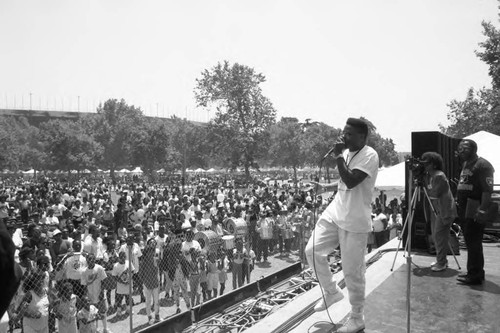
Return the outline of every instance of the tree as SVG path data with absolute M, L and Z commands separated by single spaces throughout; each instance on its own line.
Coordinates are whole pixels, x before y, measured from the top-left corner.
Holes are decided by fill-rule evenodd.
M 152 170 L 163 168 L 171 161 L 175 161 L 175 158 L 172 158 L 171 154 L 172 144 L 171 145 L 172 135 L 169 127 L 165 121 L 160 121 L 155 118 L 145 119 L 142 129 L 132 133 L 131 158 L 132 163 L 141 167 L 145 174 L 152 175 Z
M 287 118 L 283 117 L 280 121 L 269 128 L 270 145 L 269 150 L 269 159 L 272 166 L 279 166 L 292 167 L 294 174 L 294 183 L 297 184 L 297 169 L 305 164 L 306 156 L 305 143 L 304 128 L 305 130 L 304 124 L 299 123 L 298 119 L 294 118 Z
M 109 99 L 102 105 L 97 108 L 97 115 L 88 116 L 85 120 L 87 131 L 93 135 L 95 139 L 103 148 L 103 165 L 110 170 L 110 176 L 114 181 L 114 172 L 118 166 L 122 166 L 129 165 L 131 161 L 132 147 L 134 145 L 133 138 L 138 137 L 135 133 L 141 129 L 144 118 L 142 111 L 138 108 L 128 105 L 122 98 L 119 102 L 117 99 Z
M 451 124 L 447 127 L 440 125 L 440 129 L 443 133 L 453 137 L 462 138 L 481 130 L 485 130 L 495 134 L 500 135 L 500 109 L 499 105 L 500 99 L 500 90 L 482 88 L 481 90 L 476 91 L 472 88 L 470 88 L 464 101 L 453 100 L 448 104 L 449 110 L 447 117 Z
M 210 122 L 209 129 L 210 135 L 216 142 L 216 149 L 215 153 L 223 156 L 223 160 L 232 168 L 243 166 L 248 180 L 250 167 L 258 167 L 256 160 L 265 155 L 265 148 L 262 144 L 265 140 L 267 128 L 275 122 L 276 112 L 268 98 L 263 95 L 260 86 L 265 80 L 265 76 L 260 73 L 256 73 L 254 69 L 237 63 L 230 65 L 228 61 L 224 61 L 211 69 L 203 71 L 200 78 L 196 80 L 195 97 L 198 106 L 216 111 L 214 119 Z
M 461 138 L 481 130 L 485 130 L 495 134 L 500 135 L 500 30 L 494 27 L 491 23 L 482 21 L 483 33 L 487 40 L 479 43 L 481 49 L 475 52 L 477 56 L 489 66 L 489 74 L 492 80 L 492 88 L 488 88 L 484 87 L 478 90 L 470 87 L 464 101 L 456 100 L 452 100 L 448 105 L 449 110 L 447 117 L 450 122 L 449 126 L 439 125 L 442 132 L 448 135 Z
M 476 55 L 489 66 L 489 74 L 492 80 L 493 88 L 497 90 L 500 89 L 500 30 L 496 28 L 489 22 L 482 21 L 483 33 L 487 38 L 484 42 L 480 42 L 479 45 L 482 49 L 481 51 L 475 51 Z
M 64 169 L 68 172 L 73 169 L 80 171 L 86 168 L 94 168 L 101 158 L 103 149 L 101 145 L 95 141 L 91 135 L 87 134 L 84 127 L 81 122 L 76 122 L 57 119 L 58 120 L 51 120 L 40 125 L 40 139 L 48 155 L 48 166 L 53 168 L 60 168 Z
M 367 142 L 367 145 L 373 148 L 377 153 L 379 157 L 379 166 L 391 166 L 395 164 L 399 163 L 399 158 L 397 153 L 395 150 L 395 145 L 392 139 L 388 138 L 384 138 L 378 133 L 375 125 L 369 120 L 363 117 L 359 118 L 363 120 L 368 124 L 369 134 Z

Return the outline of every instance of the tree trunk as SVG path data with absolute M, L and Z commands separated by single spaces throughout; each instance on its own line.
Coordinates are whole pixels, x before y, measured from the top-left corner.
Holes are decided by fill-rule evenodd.
M 327 182 L 330 183 L 331 182 L 330 179 L 329 167 L 327 165 L 326 169 L 327 177 Z
M 298 184 L 297 179 L 297 170 L 296 166 L 293 166 L 294 180 L 294 187 L 296 188 L 298 187 L 297 182 Z

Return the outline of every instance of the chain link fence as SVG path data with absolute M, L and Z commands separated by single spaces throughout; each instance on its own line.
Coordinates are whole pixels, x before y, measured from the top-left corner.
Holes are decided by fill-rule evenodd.
M 57 229 L 47 229 L 48 239 L 42 239 L 40 244 L 24 245 L 17 255 L 23 274 L 22 283 L 8 311 L 10 332 L 93 332 L 97 330 L 105 332 L 135 331 L 201 304 L 279 270 L 304 258 L 304 248 L 314 226 L 314 217 L 310 210 L 285 209 L 281 211 L 262 209 L 258 214 L 247 214 L 245 218 L 232 217 L 205 219 L 198 217 L 184 222 L 180 227 L 173 221 L 165 218 L 155 219 L 146 218 L 138 224 L 124 223 L 115 231 L 98 221 L 91 224 L 84 220 L 78 226 L 82 232 L 72 239 Z

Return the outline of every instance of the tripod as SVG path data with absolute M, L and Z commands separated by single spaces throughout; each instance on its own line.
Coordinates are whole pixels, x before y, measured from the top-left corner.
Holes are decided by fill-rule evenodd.
M 407 265 L 407 292 L 406 296 L 407 314 L 407 332 L 410 333 L 410 318 L 411 320 L 410 312 L 411 308 L 410 304 L 411 290 L 411 265 L 413 264 L 418 268 L 420 267 L 413 263 L 411 253 L 411 234 L 414 214 L 416 209 L 417 204 L 421 199 L 422 193 L 424 193 L 434 215 L 437 216 L 437 213 L 425 187 L 423 185 L 423 181 L 415 180 L 416 187 L 411 195 L 410 203 L 408 212 L 401 234 L 394 259 L 390 270 L 393 271 L 396 259 L 398 254 L 405 230 L 407 230 L 407 241 L 403 252 L 408 254 L 406 255 Z M 451 251 L 459 269 L 461 268 L 449 241 L 448 245 Z

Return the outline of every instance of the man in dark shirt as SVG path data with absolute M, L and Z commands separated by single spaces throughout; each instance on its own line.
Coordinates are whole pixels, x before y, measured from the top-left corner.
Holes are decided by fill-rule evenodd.
M 484 225 L 481 221 L 488 210 L 491 200 L 491 194 L 493 190 L 493 179 L 494 169 L 490 163 L 477 155 L 477 145 L 473 140 L 465 139 L 460 142 L 458 149 L 458 154 L 463 164 L 457 189 L 457 193 L 458 215 L 464 231 L 464 236 L 467 248 L 468 255 L 467 260 L 467 273 L 459 275 L 457 279 L 461 283 L 469 285 L 477 285 L 482 284 L 485 275 L 484 268 L 484 260 L 482 242 L 484 229 Z

